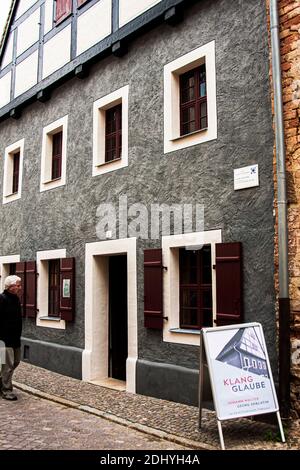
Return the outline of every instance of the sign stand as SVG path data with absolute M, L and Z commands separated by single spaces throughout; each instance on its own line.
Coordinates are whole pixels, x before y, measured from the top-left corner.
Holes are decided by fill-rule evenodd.
M 203 395 L 204 375 L 204 346 L 203 339 L 202 330 L 200 330 L 200 357 L 199 378 L 199 429 L 201 429 L 202 423 L 202 411 Z
M 217 424 L 221 448 L 225 450 L 224 438 L 222 428 L 222 420 L 232 419 L 242 417 L 248 417 L 252 419 L 254 415 L 275 412 L 276 414 L 282 442 L 286 442 L 280 414 L 268 356 L 262 328 L 258 322 L 245 324 L 201 329 L 200 335 L 200 356 L 199 379 L 199 429 L 201 429 L 202 423 L 203 394 L 204 382 L 204 367 L 208 367 L 214 406 L 217 417 Z M 237 383 L 245 383 L 247 377 L 252 386 L 250 391 L 245 387 L 247 396 L 244 400 L 246 413 L 230 404 L 235 402 L 230 395 L 230 385 L 235 383 L 232 379 L 225 378 L 231 371 L 237 375 Z M 244 355 L 243 366 L 235 363 L 233 357 L 229 358 L 232 349 L 232 356 L 239 348 L 239 357 Z M 243 402 L 242 388 L 234 388 L 233 395 L 237 398 L 236 402 Z M 251 393 L 254 388 L 254 380 L 261 381 L 261 385 L 254 392 L 258 397 L 253 398 L 253 403 L 249 404 L 252 400 Z M 207 335 L 215 332 L 218 333 L 210 345 Z M 227 389 L 224 394 L 220 388 L 223 379 Z M 224 366 L 224 377 L 222 377 L 222 362 Z M 232 334 L 230 330 L 235 330 Z M 257 370 L 252 369 L 256 366 Z M 240 382 L 238 377 L 240 373 Z

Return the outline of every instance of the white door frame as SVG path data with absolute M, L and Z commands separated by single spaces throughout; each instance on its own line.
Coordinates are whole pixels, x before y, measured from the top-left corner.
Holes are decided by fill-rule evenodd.
M 136 391 L 136 364 L 138 351 L 137 338 L 137 275 L 136 252 L 136 238 L 121 239 L 90 243 L 86 244 L 85 267 L 85 348 L 83 352 L 82 363 L 82 379 L 85 381 L 94 381 L 104 379 L 108 377 L 108 329 L 109 319 L 108 286 L 109 282 L 108 269 L 108 258 L 110 255 L 123 254 L 127 254 L 128 322 L 128 357 L 126 363 L 126 391 L 133 393 Z

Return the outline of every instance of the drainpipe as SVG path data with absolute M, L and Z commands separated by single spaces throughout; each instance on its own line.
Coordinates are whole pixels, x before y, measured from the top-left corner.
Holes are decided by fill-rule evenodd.
M 289 287 L 288 256 L 288 238 L 287 215 L 287 199 L 286 182 L 285 159 L 285 151 L 284 128 L 281 77 L 281 64 L 278 9 L 278 0 L 270 0 L 270 21 L 271 33 L 273 81 L 274 95 L 275 121 L 276 155 L 277 181 L 278 227 L 279 276 L 279 401 L 281 412 L 283 417 L 288 417 L 290 410 L 290 310 Z

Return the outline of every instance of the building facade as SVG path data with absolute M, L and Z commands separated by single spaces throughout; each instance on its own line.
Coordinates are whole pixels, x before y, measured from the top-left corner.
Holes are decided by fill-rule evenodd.
M 197 405 L 200 327 L 254 321 L 262 322 L 275 378 L 277 374 L 276 329 L 274 281 L 273 148 L 274 143 L 268 56 L 269 52 L 266 4 L 257 1 L 105 0 L 24 0 L 15 2 L 1 54 L 0 84 L 1 222 L 0 255 L 1 283 L 7 274 L 15 272 L 22 277 L 24 325 L 22 343 L 23 358 L 37 365 L 71 376 L 103 384 L 107 377 L 125 381 L 127 391 Z

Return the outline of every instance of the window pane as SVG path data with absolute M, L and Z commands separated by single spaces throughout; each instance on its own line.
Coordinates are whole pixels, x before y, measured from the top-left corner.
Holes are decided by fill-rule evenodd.
M 181 89 L 191 88 L 195 86 L 195 84 L 194 71 L 191 71 L 181 75 Z
M 207 122 L 207 118 L 205 117 L 203 118 L 201 118 L 200 124 L 200 128 L 203 129 L 207 128 L 208 127 Z
M 180 249 L 180 270 L 181 284 L 197 284 L 197 254 L 190 250 Z
M 62 151 L 62 131 L 58 132 L 59 133 L 54 134 L 52 138 L 53 152 L 52 151 L 53 156 L 60 155 L 61 155 Z
M 201 117 L 206 117 L 207 115 L 207 105 L 206 101 L 204 102 L 202 102 L 200 107 L 200 111 Z
M 202 97 L 206 96 L 206 71 L 205 64 L 201 66 L 199 72 L 199 96 Z
M 210 247 L 203 247 L 202 252 L 202 283 L 205 284 L 211 284 L 212 280 L 211 263 L 211 252 Z
M 212 310 L 203 310 L 202 323 L 204 328 L 205 327 L 209 327 L 213 326 L 212 315 Z
M 195 99 L 195 88 L 193 87 L 189 88 L 183 88 L 181 91 L 181 101 L 183 104 Z
M 192 307 L 196 308 L 197 306 L 197 300 L 198 298 L 197 291 L 188 289 L 183 289 L 182 292 L 182 304 L 183 308 L 188 307 Z
M 194 107 L 190 107 L 183 110 L 183 123 L 192 122 L 190 121 L 195 121 L 195 107 L 193 106 Z
M 211 290 L 204 290 L 203 292 L 202 290 L 203 306 L 205 308 L 211 308 L 212 306 L 212 297 Z
M 50 260 L 48 265 L 49 267 L 49 279 L 48 302 L 48 307 L 49 305 L 48 312 L 49 316 L 59 316 L 59 311 L 60 287 L 59 264 L 59 260 Z
M 182 320 L 181 327 L 185 327 L 183 326 L 190 327 L 199 328 L 198 314 L 196 309 L 183 309 L 182 314 Z

